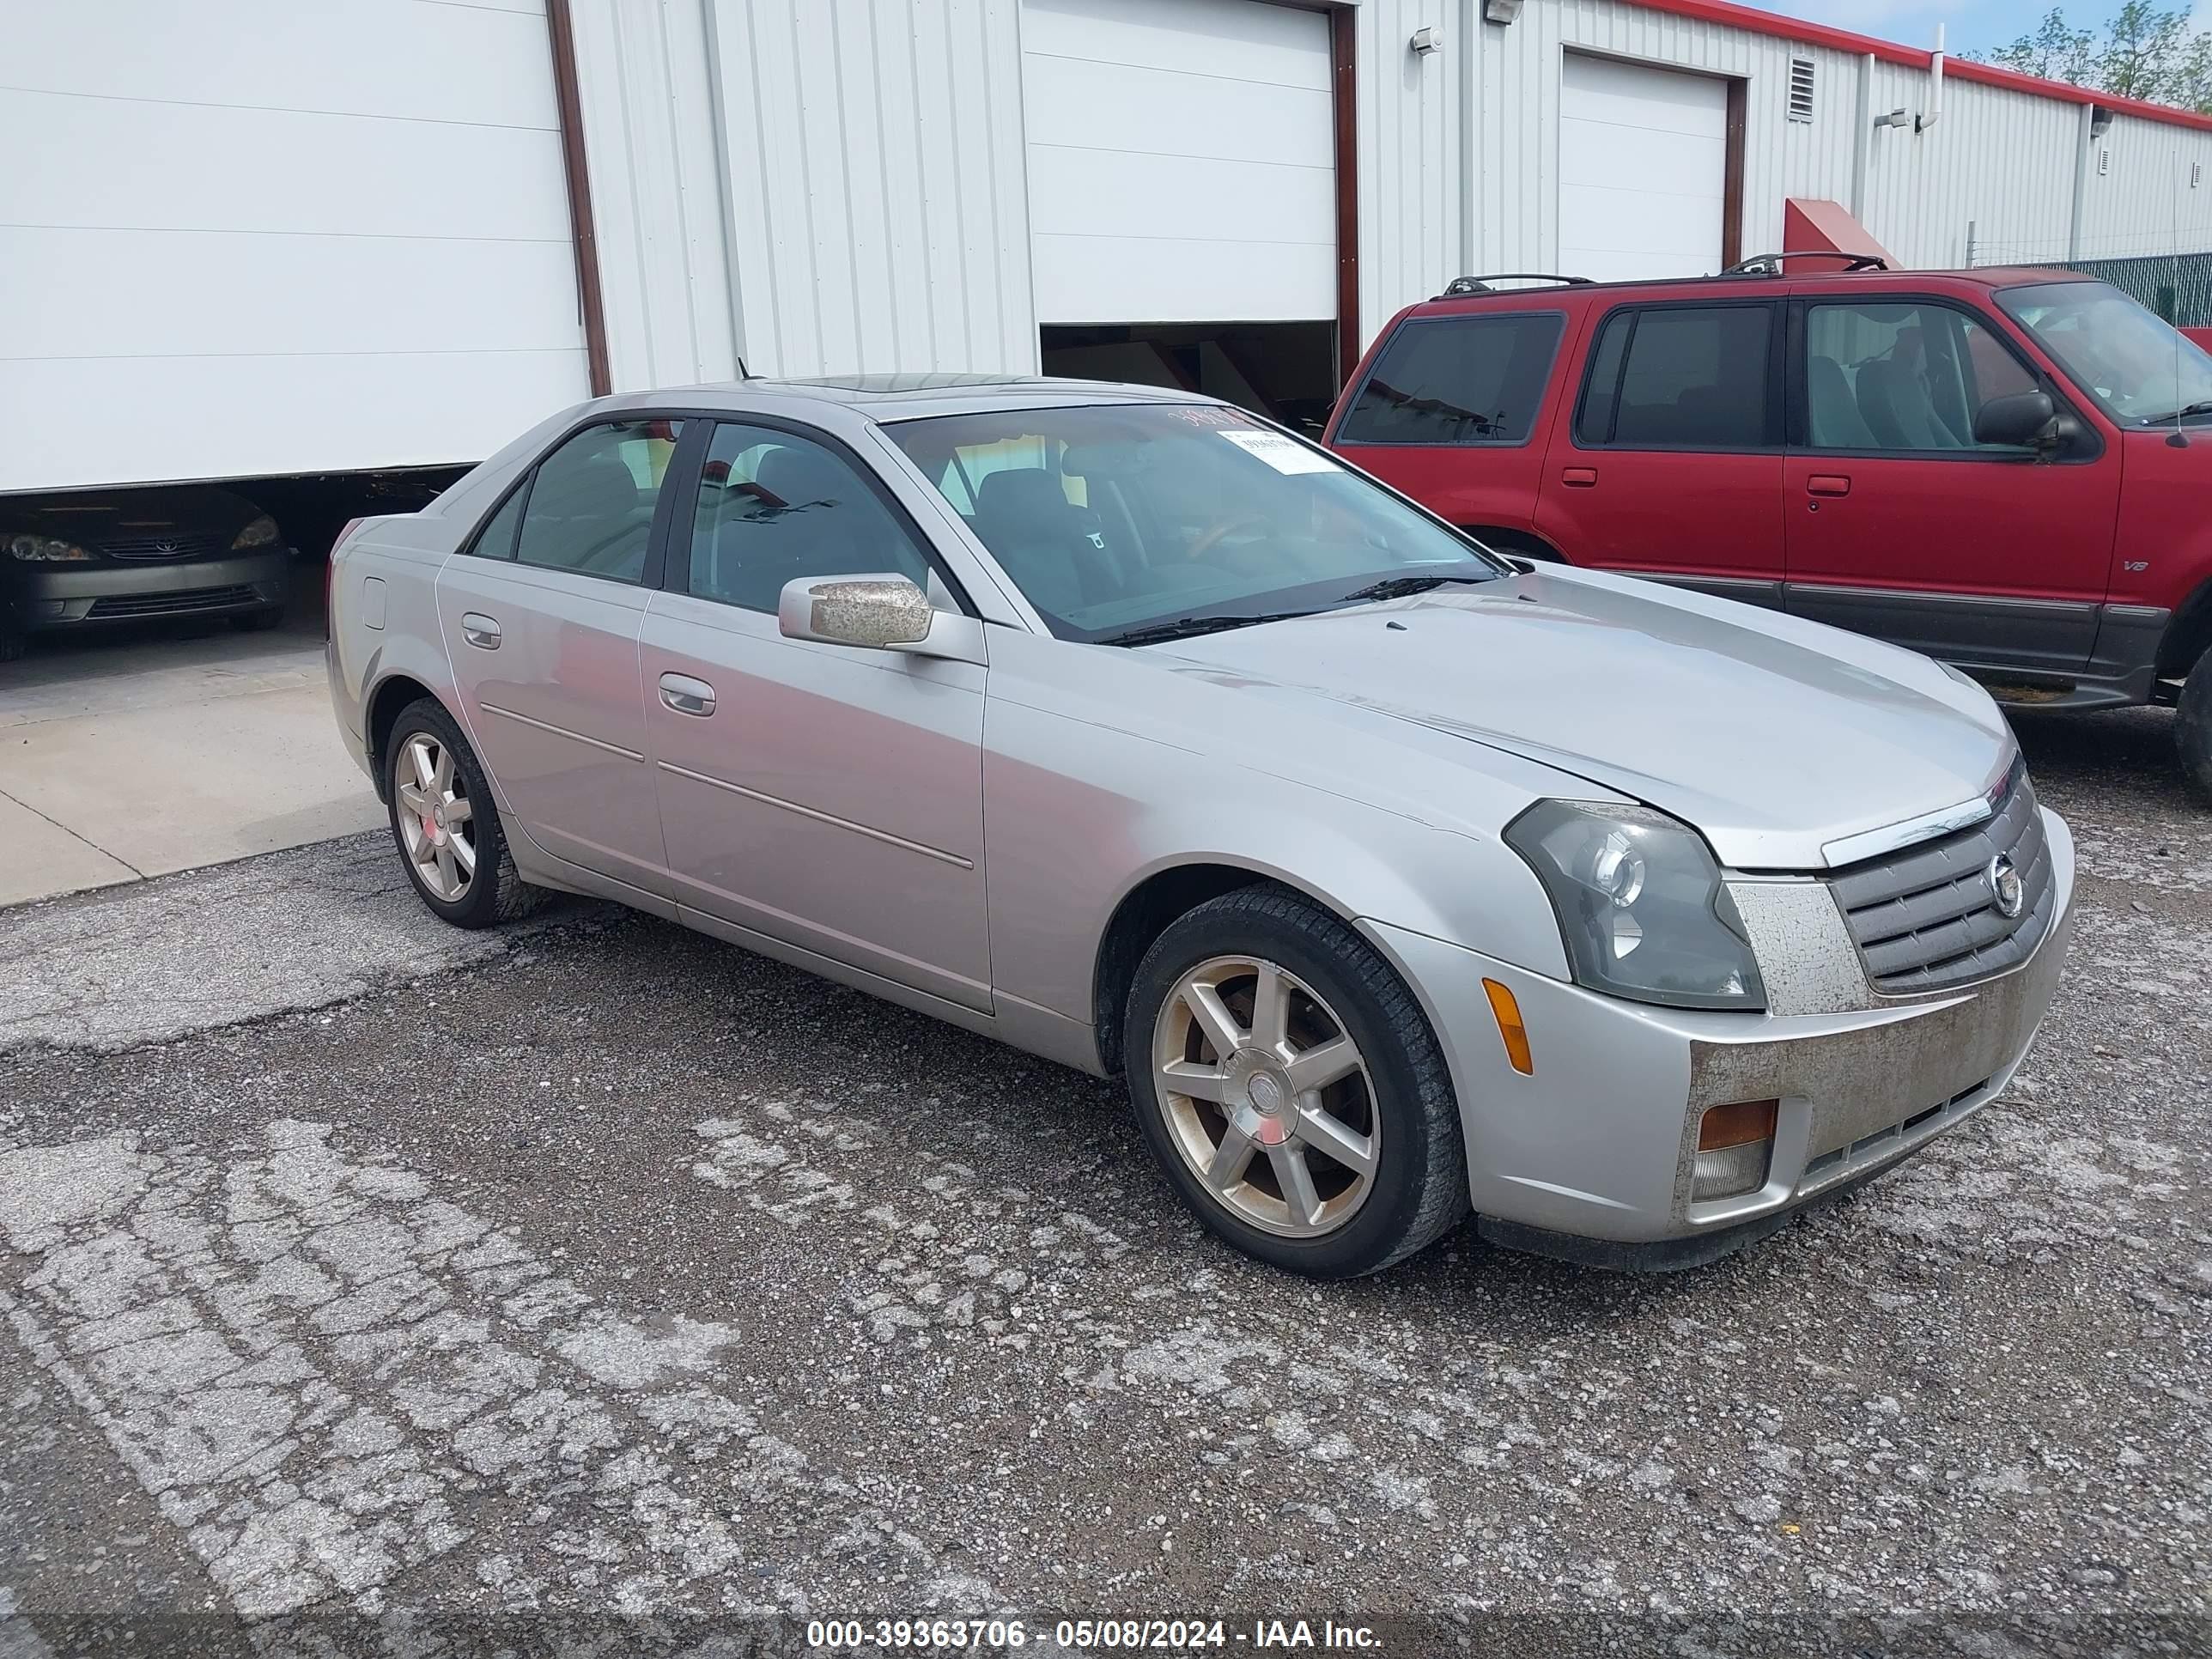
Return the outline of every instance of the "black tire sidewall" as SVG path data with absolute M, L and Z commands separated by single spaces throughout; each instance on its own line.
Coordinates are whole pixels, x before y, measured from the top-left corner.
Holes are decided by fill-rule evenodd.
M 2177 711 L 2176 741 L 2184 776 L 2203 800 L 2212 804 L 2212 650 L 2208 650 L 2198 660 L 2185 683 Z
M 380 761 L 394 844 L 411 884 L 422 902 L 440 918 L 457 927 L 477 929 L 499 922 L 502 867 L 507 856 L 503 829 L 489 784 L 472 750 L 443 706 L 425 698 L 408 706 L 393 723 Z M 468 890 L 459 901 L 448 902 L 431 892 L 423 884 L 408 854 L 400 821 L 402 809 L 393 775 L 393 762 L 407 738 L 419 732 L 434 737 L 453 757 L 465 783 L 471 811 L 477 863 Z
M 1124 1070 L 1141 1132 L 1164 1172 L 1188 1206 L 1221 1238 L 1256 1258 L 1305 1276 L 1334 1279 L 1372 1273 L 1409 1254 L 1404 1240 L 1420 1224 L 1431 1182 L 1446 1178 L 1465 1191 L 1465 1168 L 1433 1169 L 1432 1114 L 1449 1112 L 1451 1135 L 1457 1135 L 1456 1108 L 1446 1085 L 1438 1101 L 1434 1080 L 1444 1072 L 1433 1036 L 1407 992 L 1396 1018 L 1370 986 L 1377 973 L 1399 986 L 1389 967 L 1358 934 L 1328 913 L 1296 901 L 1249 904 L 1239 892 L 1195 909 L 1165 929 L 1139 965 L 1127 1007 Z M 1151 1066 L 1155 1022 L 1164 1002 L 1184 972 L 1211 957 L 1241 955 L 1274 962 L 1312 988 L 1346 1024 L 1367 1064 L 1382 1130 L 1382 1160 L 1366 1201 L 1345 1228 L 1318 1240 L 1285 1237 L 1252 1225 L 1225 1209 L 1188 1165 L 1172 1139 L 1159 1104 Z

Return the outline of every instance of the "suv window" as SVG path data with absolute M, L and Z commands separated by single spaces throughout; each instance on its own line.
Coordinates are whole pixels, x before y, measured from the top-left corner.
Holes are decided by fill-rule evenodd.
M 1587 447 L 1722 450 L 1765 447 L 1774 442 L 1769 402 L 1772 307 L 1761 305 L 1638 309 L 1616 312 L 1608 319 L 1591 358 L 1591 370 L 1576 430 L 1578 442 Z
M 1524 444 L 1530 435 L 1564 328 L 1562 313 L 1510 315 L 1475 315 L 1412 319 L 1401 325 L 1382 349 L 1335 436 L 1338 442 L 1369 444 Z
M 872 487 L 848 462 L 823 444 L 785 431 L 732 423 L 717 424 L 702 471 L 693 526 L 688 592 L 773 616 L 784 586 L 793 579 L 896 571 L 926 586 L 931 573 L 927 558 Z
M 588 428 L 568 439 L 540 463 L 528 488 L 515 555 L 520 562 L 635 584 L 642 579 L 653 513 L 661 483 L 682 422 L 658 419 L 617 422 Z
M 1936 303 L 1814 303 L 1805 316 L 1807 441 L 1814 448 L 1929 453 L 1980 449 L 1973 436 L 1976 417 L 1988 401 L 2037 389 L 2037 378 L 1988 327 L 1960 311 Z

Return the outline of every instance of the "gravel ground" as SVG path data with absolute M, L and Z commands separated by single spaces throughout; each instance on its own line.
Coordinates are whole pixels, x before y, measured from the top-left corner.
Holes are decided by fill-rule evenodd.
M 651 921 L 572 905 L 525 932 L 471 939 L 422 917 L 379 841 L 349 842 L 0 915 L 0 1654 L 797 1651 L 805 1620 L 993 1614 L 1224 1618 L 1224 1649 L 1267 1651 L 1255 1620 L 1364 1623 L 1388 1653 L 2199 1653 L 2212 1645 L 2212 1461 L 2204 1336 L 2212 1250 L 2203 1116 L 2212 1068 L 2212 817 L 2181 795 L 2160 714 L 2029 724 L 2039 787 L 2076 828 L 2085 867 L 2069 978 L 2015 1087 L 1915 1162 L 1744 1254 L 1688 1275 L 1629 1279 L 1492 1251 L 1464 1233 L 1382 1279 L 1324 1287 L 1271 1273 L 1212 1243 L 1170 1206 L 1118 1091 Z

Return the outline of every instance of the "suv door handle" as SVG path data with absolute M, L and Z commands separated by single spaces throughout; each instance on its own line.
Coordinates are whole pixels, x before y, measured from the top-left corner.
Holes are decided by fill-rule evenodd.
M 659 676 L 660 699 L 667 708 L 677 713 L 702 718 L 713 715 L 717 705 L 715 690 L 706 682 L 669 672 Z
M 466 612 L 460 618 L 465 640 L 471 645 L 487 650 L 497 650 L 502 639 L 501 626 L 497 620 L 482 613 Z
M 1808 493 L 1815 496 L 1842 497 L 1849 495 L 1851 485 L 1850 477 L 1842 475 L 1810 475 L 1806 482 Z
M 1598 482 L 1598 473 L 1595 467 L 1571 466 L 1562 469 L 1561 482 L 1565 487 L 1578 488 L 1595 488 Z

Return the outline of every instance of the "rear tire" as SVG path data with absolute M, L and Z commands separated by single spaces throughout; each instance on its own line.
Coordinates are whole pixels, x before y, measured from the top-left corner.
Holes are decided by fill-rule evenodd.
M 2212 650 L 2208 650 L 2199 659 L 2186 681 L 2177 709 L 2177 745 L 2184 776 L 2203 800 L 2212 805 Z
M 1458 1107 L 1442 1054 L 1419 1004 L 1387 962 L 1350 926 L 1299 896 L 1269 885 L 1239 889 L 1200 906 L 1166 927 L 1139 964 L 1127 1003 L 1125 1046 L 1128 1087 L 1143 1134 L 1171 1185 L 1208 1228 L 1249 1255 L 1291 1272 L 1328 1279 L 1373 1273 L 1414 1254 L 1458 1225 L 1470 1210 Z
M 543 903 L 546 892 L 523 881 L 515 867 L 495 801 L 480 764 L 453 719 L 435 700 L 423 697 L 403 709 L 391 730 L 382 759 L 394 839 L 412 884 L 428 908 L 443 921 L 463 928 L 480 928 L 521 919 Z

